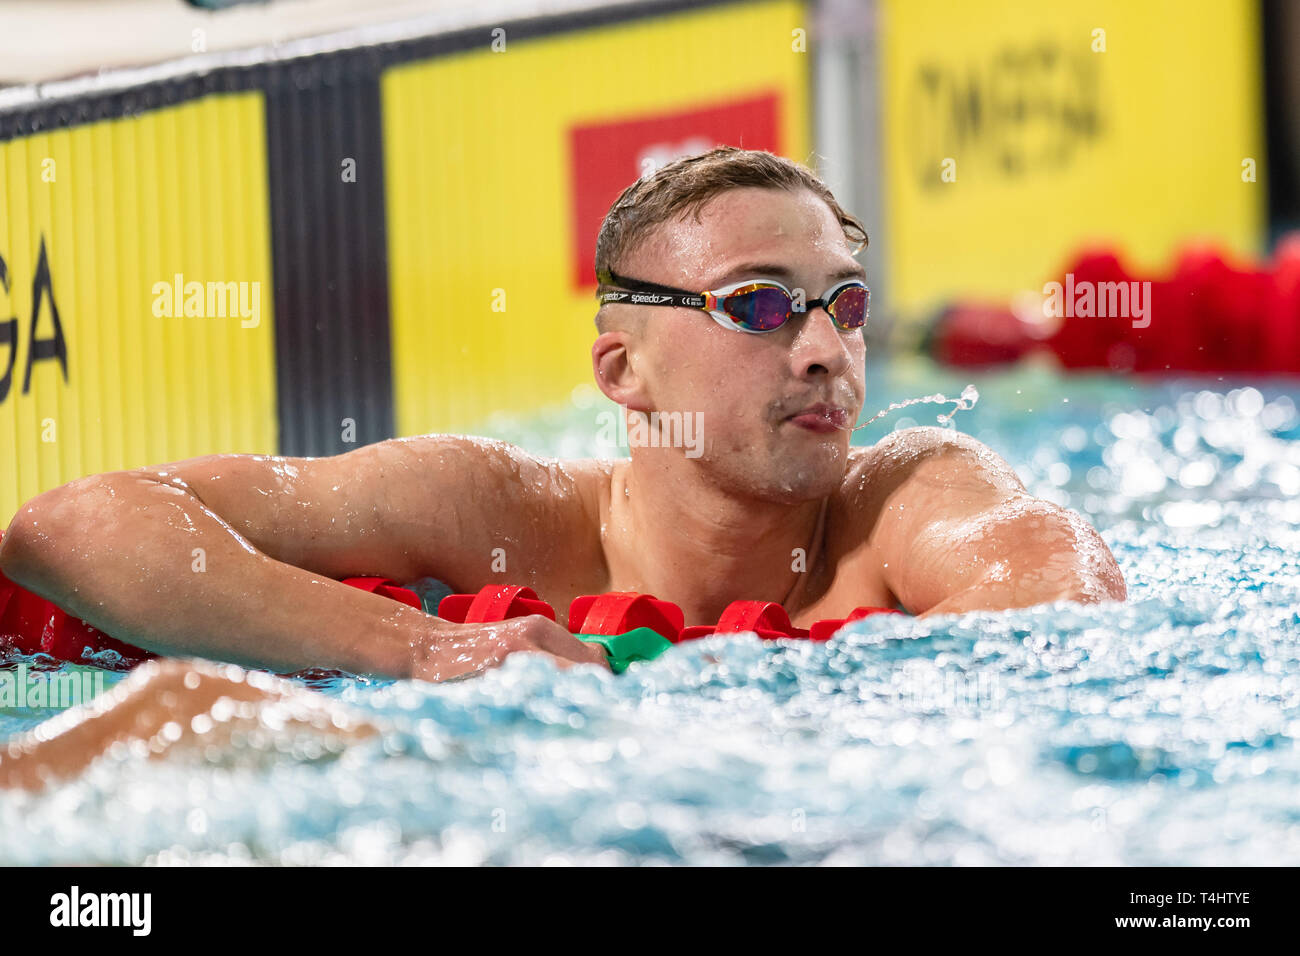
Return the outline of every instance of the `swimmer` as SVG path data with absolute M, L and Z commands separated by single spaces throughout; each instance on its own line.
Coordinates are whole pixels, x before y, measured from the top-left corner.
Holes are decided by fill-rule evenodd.
M 596 384 L 625 414 L 630 435 L 651 434 L 620 461 L 544 459 L 502 442 L 440 434 L 384 441 L 342 455 L 314 459 L 225 454 L 79 479 L 26 502 L 0 541 L 0 569 L 15 581 L 115 637 L 169 657 L 198 657 L 287 673 L 312 666 L 433 682 L 479 673 L 517 652 L 541 653 L 562 665 L 606 665 L 603 650 L 568 633 L 564 611 L 574 595 L 645 591 L 680 605 L 688 624 L 710 624 L 736 598 L 781 602 L 796 626 L 843 616 L 859 605 L 897 606 L 919 616 L 1022 607 L 1047 602 L 1124 600 L 1125 582 L 1107 546 L 1082 516 L 1031 495 L 1004 459 L 970 436 L 936 427 L 900 429 L 869 447 L 849 447 L 865 394 L 866 273 L 855 255 L 867 233 L 810 170 L 766 152 L 721 148 L 666 165 L 625 189 L 602 223 L 595 252 L 600 301 L 591 356 Z M 404 582 L 430 575 L 467 594 L 493 583 L 528 584 L 558 610 L 559 622 L 536 616 L 489 624 L 455 624 L 339 582 L 349 575 L 378 575 Z M 696 427 L 672 434 L 686 415 Z

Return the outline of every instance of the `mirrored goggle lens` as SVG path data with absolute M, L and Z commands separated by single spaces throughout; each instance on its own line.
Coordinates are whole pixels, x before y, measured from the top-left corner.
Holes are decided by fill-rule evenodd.
M 828 307 L 828 311 L 838 326 L 843 329 L 858 329 L 864 326 L 868 318 L 870 294 L 867 288 L 860 286 L 850 286 L 842 290 Z
M 723 310 L 742 327 L 754 331 L 769 331 L 780 327 L 789 318 L 792 304 L 789 296 L 783 289 L 767 287 L 752 287 L 747 290 L 738 290 L 725 296 L 722 301 Z

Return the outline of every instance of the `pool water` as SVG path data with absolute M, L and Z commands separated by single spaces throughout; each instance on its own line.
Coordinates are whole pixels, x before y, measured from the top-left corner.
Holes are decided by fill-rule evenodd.
M 544 661 L 518 656 L 481 678 L 443 685 L 323 678 L 314 687 L 390 722 L 392 731 L 328 761 L 269 749 L 232 762 L 101 760 L 82 779 L 40 795 L 0 794 L 0 863 L 375 863 L 1284 864 L 1300 855 L 1300 382 L 1185 379 L 1146 382 L 1101 376 L 1062 376 L 1039 367 L 971 376 L 910 360 L 868 370 L 868 414 L 892 401 L 976 384 L 982 398 L 955 423 L 1008 458 L 1033 492 L 1084 512 L 1099 528 L 1126 573 L 1131 600 L 1120 606 L 1065 605 L 919 621 L 882 615 L 852 625 L 828 644 L 763 643 L 752 637 L 708 638 L 616 677 L 585 668 L 559 672 Z M 584 388 L 570 404 L 527 421 L 491 420 L 484 431 L 544 454 L 599 455 L 594 421 L 603 404 Z M 855 441 L 869 444 L 899 424 L 932 424 L 941 407 L 917 405 L 857 433 Z M 32 725 L 51 712 L 0 711 L 0 737 Z

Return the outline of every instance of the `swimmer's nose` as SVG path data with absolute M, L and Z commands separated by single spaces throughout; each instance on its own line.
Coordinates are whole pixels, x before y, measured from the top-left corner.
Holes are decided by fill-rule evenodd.
M 845 373 L 851 365 L 850 347 L 855 338 L 840 331 L 824 308 L 817 305 L 804 316 L 791 349 L 791 358 L 795 375 L 804 379 L 825 376 L 835 378 Z

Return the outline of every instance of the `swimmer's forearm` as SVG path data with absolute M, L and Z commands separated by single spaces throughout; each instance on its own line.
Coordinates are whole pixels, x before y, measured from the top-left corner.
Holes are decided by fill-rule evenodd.
M 119 639 L 165 655 L 188 654 L 285 671 L 317 666 L 398 677 L 411 675 L 413 645 L 442 623 L 422 612 L 270 558 L 258 551 L 186 489 L 126 472 L 83 480 L 37 497 L 18 513 L 0 545 L 0 568 L 15 581 Z

